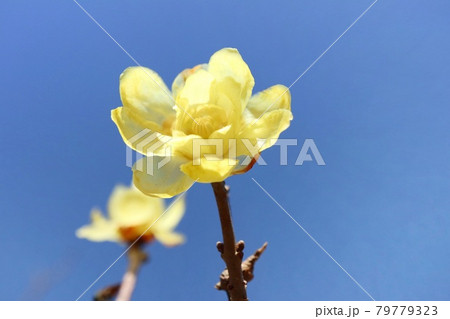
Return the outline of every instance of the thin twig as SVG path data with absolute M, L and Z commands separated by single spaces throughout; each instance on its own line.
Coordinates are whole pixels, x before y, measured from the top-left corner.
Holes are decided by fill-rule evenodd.
M 136 285 L 138 272 L 143 263 L 147 260 L 148 256 L 141 248 L 141 244 L 137 243 L 131 247 L 128 252 L 129 263 L 127 271 L 124 276 L 118 292 L 116 300 L 119 301 L 127 301 L 131 300 L 132 295 Z
M 242 268 L 244 280 L 248 283 L 249 282 L 254 278 L 254 267 L 256 262 L 260 257 L 261 255 L 265 250 L 268 244 L 269 243 L 265 242 L 262 247 L 255 251 L 255 253 L 247 258 L 242 264 Z
M 229 279 L 226 291 L 231 301 L 247 301 L 246 286 L 244 280 L 241 266 L 243 254 L 244 242 L 240 241 L 236 246 L 236 244 L 231 217 L 231 211 L 228 199 L 228 192 L 224 182 L 216 182 L 211 184 L 215 195 L 218 208 L 222 231 L 223 239 L 223 244 L 218 242 L 217 249 L 221 252 L 221 256 L 225 263 L 229 274 Z

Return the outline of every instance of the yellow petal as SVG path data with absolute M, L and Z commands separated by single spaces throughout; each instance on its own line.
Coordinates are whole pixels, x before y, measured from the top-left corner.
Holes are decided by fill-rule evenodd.
M 171 230 L 175 228 L 178 224 L 182 218 L 185 212 L 185 195 L 181 195 L 181 198 L 176 199 L 168 206 L 167 210 L 161 218 L 155 223 L 154 227 L 156 227 L 157 231 L 166 230 Z
M 184 157 L 174 155 L 170 157 L 166 157 L 153 155 L 154 156 L 145 157 L 137 161 L 133 167 L 133 182 L 136 187 L 146 195 L 164 198 L 172 197 L 185 191 L 193 185 L 194 181 L 180 170 L 180 166 L 187 161 Z
M 210 135 L 209 140 L 222 140 L 223 149 L 223 153 L 225 157 L 228 153 L 229 155 L 229 150 L 230 146 L 234 145 L 234 140 L 236 136 L 236 132 L 237 128 L 236 127 L 232 125 L 228 125 L 216 131 Z M 233 141 L 230 141 L 231 138 Z
M 173 106 L 174 102 L 168 88 L 158 74 L 150 69 L 142 67 L 129 67 L 120 75 L 120 93 L 123 105 L 125 107 L 147 120 L 157 123 L 161 125 L 170 115 L 174 115 Z
M 281 109 L 291 110 L 291 96 L 288 88 L 282 85 L 276 85 L 267 89 L 252 96 L 248 103 L 246 108 L 244 114 L 246 120 L 246 124 L 251 124 L 257 119 L 264 114 L 274 110 Z
M 127 187 L 119 185 L 116 186 L 111 195 L 108 204 L 108 209 L 111 220 L 115 222 L 120 227 L 130 227 L 148 224 L 151 224 L 159 216 L 164 212 L 164 204 L 162 199 L 147 196 L 134 187 Z
M 160 231 L 162 232 L 157 232 L 154 234 L 155 238 L 163 244 L 163 245 L 171 247 L 174 246 L 179 245 L 185 242 L 185 237 L 181 234 L 174 232 L 164 231 Z
M 285 130 L 289 125 L 292 119 L 291 106 L 291 97 L 288 88 L 282 85 L 276 85 L 267 89 L 252 96 L 243 114 L 243 120 L 241 130 L 239 134 L 240 139 L 237 142 L 237 155 L 247 155 L 254 157 L 260 152 L 274 144 L 278 138 L 281 132 Z M 255 146 L 260 145 L 249 151 L 248 143 Z M 243 143 L 242 139 L 247 139 L 247 146 Z M 257 153 L 253 152 L 256 148 Z
M 217 182 L 225 180 L 232 172 L 235 166 L 238 162 L 234 159 L 223 158 L 215 158 L 211 157 L 207 158 L 202 157 L 199 162 L 199 165 L 195 165 L 194 161 L 190 161 L 182 165 L 181 166 L 181 170 L 187 175 L 191 178 L 198 181 L 198 182 L 207 183 Z
M 292 116 L 291 111 L 286 109 L 278 109 L 264 114 L 259 120 L 248 125 L 240 132 L 238 141 L 237 142 L 237 155 L 248 155 L 253 156 L 257 155 L 249 151 L 248 147 L 244 145 L 243 138 L 253 145 L 260 145 L 257 147 L 258 153 L 268 148 L 274 144 L 282 132 L 289 127 Z
M 179 73 L 172 83 L 172 93 L 175 100 L 178 96 L 179 93 L 184 86 L 186 82 L 187 78 L 195 73 L 200 69 L 207 70 L 207 64 L 201 64 L 194 67 L 195 68 L 186 69 Z
M 172 154 L 186 158 L 186 161 L 211 155 L 219 155 L 226 156 L 228 153 L 229 139 L 233 138 L 233 131 L 231 126 L 226 126 L 212 133 L 209 138 L 203 138 L 197 135 L 186 135 L 182 136 L 181 133 L 178 138 L 173 138 L 168 142 L 168 146 L 171 150 Z
M 91 213 L 91 224 L 84 226 L 80 228 L 76 231 L 76 236 L 80 238 L 84 238 L 93 241 L 97 242 L 106 241 L 111 241 L 116 242 L 120 241 L 120 236 L 118 232 L 117 226 L 111 221 L 106 219 L 99 210 L 93 209 Z
M 165 153 L 165 144 L 170 138 L 169 136 L 161 133 L 169 134 L 169 131 L 165 128 L 152 121 L 146 120 L 125 108 L 123 107 L 119 107 L 111 111 L 111 116 L 117 127 L 118 128 L 123 140 L 127 146 L 145 155 L 151 150 L 151 153 Z
M 192 123 L 195 123 L 195 112 L 197 105 L 208 104 L 211 98 L 210 94 L 211 92 L 211 85 L 215 78 L 211 74 L 204 70 L 200 69 L 192 75 L 188 77 L 184 86 L 177 95 L 176 106 L 175 108 L 176 112 L 176 118 L 174 130 L 182 131 L 187 134 L 191 134 L 192 128 Z
M 201 136 L 195 135 L 185 135 L 180 134 L 178 137 L 171 139 L 168 145 L 169 146 L 171 150 L 171 154 L 175 156 L 183 157 L 187 160 L 192 158 L 194 141 L 195 139 L 203 140 Z
M 186 82 L 182 90 L 179 92 L 177 102 L 180 100 L 186 100 L 189 105 L 205 104 L 210 101 L 210 88 L 214 78 L 208 71 L 201 69 L 196 72 L 187 78 Z
M 240 112 L 243 110 L 249 99 L 254 85 L 254 80 L 249 68 L 248 67 L 237 50 L 232 48 L 224 48 L 224 49 L 217 51 L 210 59 L 208 66 L 208 71 L 215 77 L 216 81 L 214 85 L 214 90 L 226 93 L 226 94 Z

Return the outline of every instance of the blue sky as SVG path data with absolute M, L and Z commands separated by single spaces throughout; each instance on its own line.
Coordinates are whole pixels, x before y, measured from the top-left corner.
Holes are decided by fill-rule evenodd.
M 237 239 L 245 239 L 248 254 L 268 240 L 268 248 L 256 267 L 255 278 L 247 290 L 251 300 L 370 300 L 366 294 L 252 181 L 256 179 L 376 300 L 448 300 L 450 280 L 450 229 L 449 129 L 450 81 L 449 2 L 444 0 L 380 0 L 373 7 L 291 90 L 294 120 L 282 138 L 314 139 L 327 166 L 306 162 L 301 166 L 293 165 L 301 147 L 289 147 L 288 166 L 279 166 L 279 148 L 273 147 L 262 154 L 268 166 L 256 166 L 247 174 L 228 179 Z M 1 150 L 0 165 L 1 253 L 0 274 L 0 299 L 75 300 L 125 249 L 113 243 L 98 244 L 75 238 L 74 230 L 88 222 L 91 206 L 104 207 L 111 191 L 116 183 L 129 184 L 132 172 L 125 164 L 125 147 L 110 117 L 110 110 L 120 105 L 118 78 L 123 69 L 135 63 L 72 1 L 6 1 L 0 3 L 0 26 L 3 106 L 0 121 Z M 223 47 L 237 47 L 256 78 L 255 92 L 275 84 L 290 85 L 372 2 L 351 0 L 289 1 L 78 1 L 141 64 L 157 71 L 169 85 L 180 70 L 208 61 L 210 55 Z M 214 246 L 220 238 L 220 227 L 211 186 L 197 183 L 187 194 L 188 210 L 178 229 L 188 237 L 187 244 L 169 250 L 158 244 L 149 247 L 151 262 L 143 268 L 134 297 L 138 300 L 225 300 L 225 294 L 212 288 L 224 266 Z M 127 263 L 122 258 L 82 299 L 89 300 L 98 289 L 120 280 Z

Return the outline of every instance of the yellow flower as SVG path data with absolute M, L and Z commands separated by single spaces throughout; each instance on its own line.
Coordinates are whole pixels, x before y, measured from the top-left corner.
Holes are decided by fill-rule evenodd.
M 260 152 L 274 144 L 282 131 L 288 128 L 293 117 L 290 108 L 291 100 L 289 90 L 285 86 L 276 85 L 252 96 L 254 81 L 252 74 L 236 49 L 226 48 L 214 53 L 208 63 L 181 72 L 173 82 L 171 93 L 161 78 L 152 70 L 142 67 L 129 67 L 120 76 L 120 93 L 123 106 L 112 111 L 112 117 L 125 143 L 130 147 L 148 157 L 138 160 L 133 168 L 133 181 L 136 187 L 146 194 L 159 197 L 171 197 L 189 189 L 195 181 L 206 183 L 222 181 L 231 175 L 243 173 L 250 169 L 258 157 Z M 157 165 L 163 161 L 166 165 Z
M 93 241 L 133 242 L 142 235 L 141 240 L 148 242 L 155 239 L 167 246 L 172 246 L 180 244 L 184 242 L 184 236 L 173 231 L 176 226 L 184 215 L 185 207 L 184 197 L 176 199 L 172 206 L 164 213 L 165 209 L 163 199 L 147 196 L 134 187 L 128 187 L 117 185 L 109 198 L 108 207 L 109 218 L 105 218 L 98 209 L 93 209 L 91 213 L 91 224 L 84 226 L 77 230 L 76 235 L 80 238 L 84 238 Z

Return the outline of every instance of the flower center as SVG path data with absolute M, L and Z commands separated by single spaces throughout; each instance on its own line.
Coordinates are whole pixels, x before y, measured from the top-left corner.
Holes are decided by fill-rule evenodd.
M 195 123 L 193 120 L 192 125 L 192 130 L 194 134 L 199 135 L 203 137 L 207 137 L 210 135 L 215 131 L 215 125 L 213 117 L 208 115 L 203 116 L 195 118 Z
M 202 105 L 197 108 L 192 116 L 193 116 L 192 125 L 191 127 L 192 133 L 204 137 L 202 138 L 207 138 L 215 131 L 227 125 L 227 119 L 226 112 L 220 107 L 215 105 L 209 104 L 205 104 L 207 105 Z
M 142 233 L 146 231 L 141 229 L 143 227 L 130 226 L 132 227 L 120 227 L 119 230 L 120 235 L 122 240 L 126 242 L 132 242 L 134 241 L 141 236 L 141 240 L 145 242 L 149 242 L 154 239 L 154 235 L 148 231 L 144 234 Z

